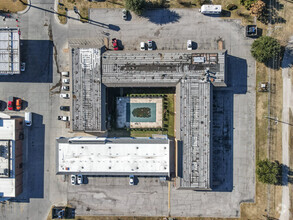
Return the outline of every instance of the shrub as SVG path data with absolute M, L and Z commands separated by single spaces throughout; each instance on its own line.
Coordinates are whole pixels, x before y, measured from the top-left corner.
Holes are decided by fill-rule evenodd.
M 250 9 L 251 5 L 255 3 L 257 0 L 240 0 L 240 4 L 242 4 L 248 11 Z
M 282 176 L 282 168 L 278 162 L 272 162 L 267 159 L 266 160 L 262 160 L 257 162 L 256 172 L 258 180 L 263 183 L 270 184 L 279 184 Z

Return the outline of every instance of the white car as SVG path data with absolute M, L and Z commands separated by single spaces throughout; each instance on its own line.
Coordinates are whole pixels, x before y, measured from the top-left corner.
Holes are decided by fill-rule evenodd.
M 69 99 L 70 97 L 70 95 L 66 93 L 67 94 L 61 93 L 60 96 L 60 98 Z
M 26 63 L 24 62 L 22 62 L 21 65 L 21 71 L 24 72 L 25 71 L 25 67 Z
M 70 80 L 68 79 L 62 79 L 62 83 L 67 84 L 69 84 Z
M 153 41 L 152 40 L 148 40 L 148 50 L 153 50 Z
M 70 117 L 68 116 L 58 116 L 57 119 L 63 121 L 69 121 L 70 119 Z
M 134 182 L 134 175 L 130 175 L 129 178 L 129 185 L 135 185 Z
M 69 91 L 69 86 L 62 86 L 62 90 L 67 91 Z
M 141 51 L 145 51 L 145 44 L 146 43 L 142 42 L 140 44 L 140 49 Z
M 187 50 L 192 50 L 192 41 L 191 40 L 187 40 Z
M 62 76 L 67 77 L 69 76 L 69 72 L 62 72 L 62 74 L 61 72 Z
M 82 184 L 83 182 L 83 177 L 80 173 L 78 176 L 77 174 L 77 182 L 78 184 Z
M 71 183 L 72 185 L 76 185 L 76 176 L 75 175 L 71 175 Z

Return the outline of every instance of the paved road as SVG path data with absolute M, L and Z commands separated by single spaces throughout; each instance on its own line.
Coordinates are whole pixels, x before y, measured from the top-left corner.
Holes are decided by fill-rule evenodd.
M 283 88 L 283 104 L 282 121 L 289 123 L 289 114 L 293 112 L 293 96 L 291 76 L 292 72 L 288 64 L 293 63 L 293 35 L 286 48 L 283 60 L 282 66 Z M 282 127 L 282 163 L 284 166 L 282 174 L 282 180 L 283 184 L 282 189 L 282 207 L 281 211 L 280 220 L 288 220 L 292 217 L 289 211 L 290 207 L 290 195 L 288 183 L 288 178 L 289 158 L 290 154 L 289 153 L 289 139 L 293 137 L 291 137 L 289 131 L 289 125 L 283 122 Z

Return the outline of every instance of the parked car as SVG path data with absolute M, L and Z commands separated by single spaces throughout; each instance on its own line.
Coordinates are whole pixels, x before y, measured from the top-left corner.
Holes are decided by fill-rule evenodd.
M 78 174 L 77 177 L 77 183 L 79 184 L 83 184 L 83 176 L 80 174 Z
M 65 77 L 69 77 L 69 72 L 61 72 L 61 75 Z
M 148 50 L 153 50 L 153 41 L 152 40 L 148 40 Z
M 128 18 L 128 10 L 124 9 L 122 11 L 122 16 L 123 20 L 127 20 Z
M 68 106 L 60 106 L 60 110 L 63 111 L 69 111 L 70 109 L 70 107 Z
M 113 38 L 112 41 L 112 43 L 114 50 L 118 50 L 119 48 L 118 47 L 118 43 L 116 38 Z
M 14 97 L 10 96 L 8 100 L 8 110 L 14 110 Z
M 145 43 L 144 42 L 140 42 L 140 49 L 141 51 L 145 51 Z
M 68 116 L 58 116 L 58 118 L 56 119 L 63 121 L 69 121 L 70 119 L 70 117 Z
M 16 98 L 16 110 L 21 110 L 22 106 L 22 101 L 19 97 L 17 100 Z
M 26 63 L 24 62 L 21 63 L 21 68 L 20 68 L 22 72 L 26 70 L 25 69 Z
M 67 86 L 62 86 L 62 90 L 65 91 L 69 91 L 69 88 L 71 87 Z
M 65 93 L 67 94 L 63 93 L 61 93 L 60 96 L 61 98 L 68 99 L 70 98 L 70 94 Z
M 62 79 L 62 83 L 67 84 L 69 84 L 70 80 L 68 79 Z
M 71 183 L 72 185 L 76 185 L 76 176 L 75 175 L 71 175 Z
M 187 50 L 192 50 L 192 41 L 191 40 L 187 40 Z
M 134 182 L 134 175 L 130 175 L 129 178 L 129 185 L 135 185 Z

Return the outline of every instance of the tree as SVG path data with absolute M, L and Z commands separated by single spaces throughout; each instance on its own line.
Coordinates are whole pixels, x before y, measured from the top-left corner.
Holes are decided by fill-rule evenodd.
M 265 4 L 262 0 L 258 0 L 257 2 L 252 4 L 250 10 L 251 15 L 252 15 L 258 18 L 261 16 L 262 16 L 263 12 L 265 8 Z
M 278 41 L 275 39 L 271 37 L 267 36 L 263 36 L 253 42 L 251 50 L 252 55 L 258 62 L 262 62 L 264 63 L 277 56 L 278 56 L 281 50 L 281 47 Z
M 145 0 L 125 0 L 125 5 L 126 9 L 134 12 L 135 14 L 140 15 L 141 15 L 145 8 L 146 4 Z
M 270 184 L 276 184 L 280 183 L 281 178 L 282 174 L 282 168 L 278 162 L 272 162 L 267 159 L 265 159 L 257 162 L 256 172 L 258 180 L 263 183 Z

